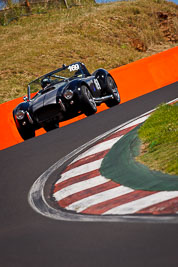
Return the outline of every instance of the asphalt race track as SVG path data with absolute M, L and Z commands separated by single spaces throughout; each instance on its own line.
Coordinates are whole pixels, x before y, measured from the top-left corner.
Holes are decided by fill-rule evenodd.
M 27 199 L 30 188 L 35 181 L 41 174 L 58 160 L 83 144 L 114 127 L 142 114 L 152 109 L 160 103 L 170 101 L 178 97 L 178 82 L 135 99 L 82 120 L 19 144 L 4 150 L 0 152 L 1 185 L 0 190 L 0 266 L 6 267 L 39 266 L 86 267 L 123 266 L 172 266 L 170 267 L 178 266 L 177 246 L 178 242 L 178 228 L 176 224 L 164 223 L 160 224 L 137 222 L 138 223 L 104 222 L 68 222 L 49 219 L 35 212 L 30 206 Z

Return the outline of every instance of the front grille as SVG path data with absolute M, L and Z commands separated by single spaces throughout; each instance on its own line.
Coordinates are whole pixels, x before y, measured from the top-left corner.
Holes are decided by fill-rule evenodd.
M 49 120 L 58 116 L 60 112 L 60 106 L 55 104 L 56 105 L 52 105 L 45 107 L 44 107 L 35 112 L 35 117 L 38 122 L 43 122 L 47 120 Z

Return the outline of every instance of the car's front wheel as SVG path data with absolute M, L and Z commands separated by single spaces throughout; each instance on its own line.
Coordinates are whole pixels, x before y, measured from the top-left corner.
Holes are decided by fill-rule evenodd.
M 43 128 L 44 128 L 46 132 L 48 132 L 55 129 L 59 128 L 59 124 L 57 123 L 47 123 L 49 124 L 45 124 Z
M 20 127 L 22 128 L 17 128 L 20 135 L 21 135 L 22 139 L 26 140 L 31 138 L 35 137 L 35 130 L 31 127 L 25 127 L 24 125 L 24 128 Z
M 96 113 L 97 109 L 97 107 L 94 99 L 90 91 L 87 86 L 83 85 L 81 87 L 81 104 L 83 113 L 87 116 L 89 116 L 95 113 Z
M 106 90 L 108 94 L 112 94 L 113 95 L 113 99 L 110 99 L 106 101 L 106 105 L 109 107 L 112 107 L 120 103 L 120 96 L 118 91 L 117 86 L 113 78 L 109 75 L 108 75 L 106 79 L 107 87 L 107 89 Z

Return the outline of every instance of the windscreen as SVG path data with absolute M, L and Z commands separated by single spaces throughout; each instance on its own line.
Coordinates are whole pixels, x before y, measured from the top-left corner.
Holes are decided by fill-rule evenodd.
M 41 84 L 41 79 L 38 79 L 36 80 L 30 84 L 30 93 L 35 93 L 41 90 L 42 89 Z
M 82 77 L 82 72 L 81 67 L 79 63 L 75 63 L 63 68 L 64 69 L 60 69 L 47 74 L 35 80 L 29 84 L 28 91 L 28 96 L 30 93 L 30 98 L 34 97 L 35 94 L 41 90 L 45 88 L 46 85 L 49 85 L 54 83 L 54 82 L 56 83 L 70 79 L 72 79 L 78 77 Z
M 60 71 L 55 73 L 50 76 L 51 79 L 69 79 L 75 77 L 80 77 L 82 76 L 82 72 L 79 64 L 77 63 L 75 64 L 73 64 L 69 66 L 64 69 L 60 70 Z

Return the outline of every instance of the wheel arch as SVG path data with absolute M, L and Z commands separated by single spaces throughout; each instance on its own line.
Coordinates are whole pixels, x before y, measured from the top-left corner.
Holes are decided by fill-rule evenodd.
M 106 76 L 110 73 L 106 70 L 102 68 L 100 68 L 96 70 L 92 73 L 92 76 L 96 76 L 96 74 L 102 74 L 100 75 L 104 74 Z
M 15 114 L 18 110 L 22 110 L 26 112 L 27 111 L 28 111 L 29 106 L 29 102 L 22 102 L 16 106 L 13 110 L 13 116 L 15 116 Z
M 35 129 L 29 121 L 29 119 L 27 117 L 28 110 L 29 106 L 29 102 L 23 102 L 16 106 L 17 107 L 13 110 L 12 114 L 13 113 L 14 122 L 15 122 L 17 129 L 19 133 L 22 138 L 22 139 L 26 140 L 35 136 Z M 22 110 L 26 112 L 24 119 L 22 121 L 26 122 L 26 125 L 24 126 L 22 126 L 22 122 L 17 119 L 15 115 L 18 110 Z
M 15 115 L 18 110 L 22 110 L 26 112 L 27 110 L 28 112 L 29 103 L 27 102 L 22 102 L 19 104 L 14 108 L 12 114 L 13 112 L 13 117 L 15 121 L 16 124 L 20 125 L 21 124 L 17 123 L 18 121 L 15 116 Z
M 89 89 L 90 92 L 93 96 L 92 91 L 90 87 L 85 81 L 81 81 L 80 86 L 80 87 L 84 85 L 85 86 Z
M 104 69 L 101 68 L 96 70 L 95 71 L 92 75 L 96 77 L 98 80 L 102 88 L 102 89 L 106 89 L 107 83 L 107 79 L 108 75 L 112 77 L 108 71 Z

